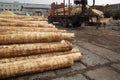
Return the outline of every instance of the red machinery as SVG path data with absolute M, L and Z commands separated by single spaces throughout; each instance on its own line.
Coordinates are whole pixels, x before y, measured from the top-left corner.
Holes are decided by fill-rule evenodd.
M 86 8 L 87 2 L 87 0 L 74 0 L 74 2 L 77 6 L 78 5 L 82 7 L 82 9 L 81 13 L 72 15 L 70 13 L 70 9 L 71 5 L 70 4 L 70 0 L 68 0 L 68 6 L 65 5 L 65 0 L 62 1 L 64 2 L 58 5 L 57 3 L 53 3 L 52 2 L 51 7 L 48 13 L 48 19 L 50 23 L 55 22 L 59 22 L 61 26 L 67 27 L 70 26 L 76 27 L 81 25 L 82 23 L 89 22 L 89 12 L 87 10 L 87 6 Z M 57 11 L 57 10 L 61 8 L 63 10 L 62 14 L 58 14 Z M 67 8 L 67 14 L 66 11 L 66 6 Z

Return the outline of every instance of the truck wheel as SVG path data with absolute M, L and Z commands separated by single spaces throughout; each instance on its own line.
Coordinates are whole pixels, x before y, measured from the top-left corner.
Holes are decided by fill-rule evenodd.
M 63 26 L 63 24 L 61 23 L 63 23 L 61 18 L 60 20 L 59 18 L 59 26 Z
M 65 20 L 62 20 L 62 26 L 64 27 L 68 27 L 68 23 L 67 20 L 63 19 Z

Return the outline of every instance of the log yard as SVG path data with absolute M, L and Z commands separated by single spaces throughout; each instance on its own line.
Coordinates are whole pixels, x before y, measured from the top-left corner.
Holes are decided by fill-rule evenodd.
M 33 1 L 22 0 L 19 2 L 15 0 L 13 2 L 0 0 L 0 80 L 120 80 L 120 1 L 117 2 L 113 4 L 108 1 L 108 3 L 101 2 L 101 3 L 97 0 L 58 0 L 58 2 L 54 0 L 46 1 L 46 3 L 42 0 L 36 0 L 36 3 Z M 96 5 L 100 4 L 102 5 Z M 103 1 L 105 0 L 100 0 Z

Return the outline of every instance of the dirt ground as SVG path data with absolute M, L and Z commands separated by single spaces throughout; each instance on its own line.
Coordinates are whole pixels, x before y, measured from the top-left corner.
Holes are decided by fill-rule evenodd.
M 75 34 L 76 38 L 74 39 L 77 40 L 73 42 L 75 42 L 80 40 L 81 41 L 88 42 L 95 45 L 105 48 L 109 49 L 115 52 L 120 53 L 120 31 L 108 30 L 109 29 L 100 28 L 97 30 L 96 31 L 96 27 L 86 26 L 87 27 L 83 27 L 75 29 L 61 28 L 64 29 L 65 29 L 69 31 L 70 32 L 76 33 Z

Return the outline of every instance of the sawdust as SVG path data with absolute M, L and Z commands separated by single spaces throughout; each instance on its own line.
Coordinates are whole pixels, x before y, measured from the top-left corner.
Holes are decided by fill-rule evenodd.
M 0 16 L 17 16 L 17 15 L 10 11 L 4 11 L 0 13 Z

